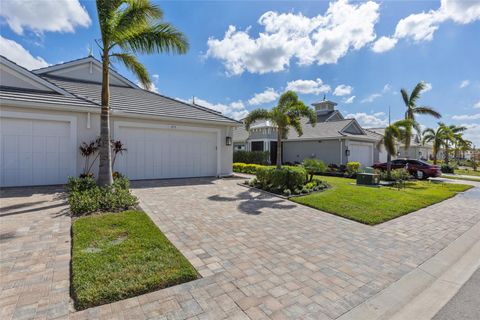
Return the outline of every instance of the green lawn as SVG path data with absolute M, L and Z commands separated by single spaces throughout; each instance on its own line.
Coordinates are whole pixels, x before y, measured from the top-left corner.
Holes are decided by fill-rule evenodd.
M 469 170 L 461 169 L 455 169 L 455 174 L 462 175 L 466 175 L 480 177 L 480 171 Z
M 468 185 L 441 183 L 434 183 L 426 181 L 421 181 L 408 183 L 406 188 L 399 190 L 395 188 L 385 187 L 380 188 L 354 185 L 355 180 L 351 179 L 332 177 L 325 177 L 323 176 L 318 178 L 329 183 L 333 187 L 325 191 L 291 199 L 292 201 L 353 220 L 366 224 L 373 225 L 381 223 L 452 197 L 458 193 L 467 190 L 472 187 Z
M 82 217 L 75 220 L 73 224 L 72 275 L 72 291 L 76 309 L 83 309 L 131 297 L 198 278 L 197 272 L 184 256 L 174 247 L 144 212 L 140 211 L 126 211 L 119 213 L 111 213 Z

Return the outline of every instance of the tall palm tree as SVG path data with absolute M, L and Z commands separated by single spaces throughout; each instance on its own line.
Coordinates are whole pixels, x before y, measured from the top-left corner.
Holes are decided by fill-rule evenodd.
M 270 110 L 262 109 L 253 110 L 244 120 L 246 130 L 249 131 L 251 125 L 258 120 L 271 120 L 277 127 L 277 152 L 276 165 L 277 169 L 281 168 L 281 145 L 282 139 L 285 139 L 290 128 L 293 127 L 300 137 L 303 133 L 301 122 L 301 117 L 306 117 L 312 126 L 315 126 L 317 118 L 315 112 L 304 104 L 298 97 L 296 93 L 292 91 L 287 91 L 280 97 L 277 106 Z
M 440 122 L 439 121 L 438 126 L 435 130 L 431 128 L 428 128 L 423 131 L 423 136 L 422 143 L 424 144 L 428 142 L 432 142 L 433 146 L 433 162 L 436 166 L 437 162 L 437 157 L 438 153 L 444 142 L 444 128 L 446 127 L 444 123 Z
M 110 139 L 110 128 L 109 119 L 110 115 L 109 100 L 110 96 L 109 87 L 109 70 L 111 58 L 122 63 L 137 76 L 141 84 L 148 89 L 151 85 L 151 79 L 144 65 L 140 63 L 135 55 L 168 52 L 182 54 L 188 51 L 188 42 L 185 36 L 171 25 L 162 21 L 163 13 L 161 9 L 147 0 L 97 0 L 96 3 L 101 35 L 101 41 L 97 42 L 101 51 L 102 65 L 101 116 L 101 128 L 100 133 L 101 143 L 99 152 L 100 156 L 98 184 L 102 186 L 111 185 L 113 181 L 112 174 Z
M 456 138 L 456 135 L 466 130 L 467 128 L 463 126 L 449 125 L 448 126 L 444 124 L 443 125 L 443 143 L 445 150 L 444 158 L 445 164 L 449 165 L 449 160 L 450 146 L 452 146 Z
M 425 82 L 419 82 L 412 91 L 410 95 L 409 95 L 407 90 L 403 88 L 401 90 L 401 94 L 405 105 L 407 109 L 405 113 L 405 119 L 409 119 L 412 120 L 412 126 L 406 130 L 404 139 L 405 147 L 407 153 L 410 146 L 412 135 L 413 128 L 415 128 L 418 134 L 421 135 L 421 129 L 419 124 L 414 117 L 417 115 L 428 115 L 432 116 L 436 118 L 441 118 L 441 114 L 434 109 L 428 106 L 418 106 L 417 102 L 420 97 L 421 92 L 426 88 Z
M 384 134 L 382 138 L 378 143 L 377 147 L 381 147 L 383 145 L 387 153 L 387 174 L 390 179 L 391 176 L 391 158 L 392 154 L 397 154 L 396 146 L 396 142 L 402 139 L 405 135 L 407 130 L 412 127 L 412 120 L 407 119 L 405 120 L 400 120 L 386 127 Z

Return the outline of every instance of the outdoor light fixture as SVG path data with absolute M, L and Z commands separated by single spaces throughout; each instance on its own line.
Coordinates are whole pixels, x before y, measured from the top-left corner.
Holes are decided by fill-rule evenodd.
M 232 137 L 228 136 L 226 138 L 226 145 L 228 146 L 232 145 Z
M 345 151 L 345 154 L 348 158 L 350 155 L 350 150 L 347 148 Z
M 399 150 L 397 153 L 397 157 L 399 157 L 401 153 L 400 152 Z

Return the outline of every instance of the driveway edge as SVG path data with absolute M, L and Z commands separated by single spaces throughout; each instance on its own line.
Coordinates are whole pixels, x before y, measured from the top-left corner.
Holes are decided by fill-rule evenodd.
M 480 221 L 445 248 L 410 272 L 399 280 L 366 301 L 336 319 L 341 320 L 366 319 L 393 319 L 397 320 L 404 319 L 431 319 L 458 291 L 462 286 L 480 266 Z

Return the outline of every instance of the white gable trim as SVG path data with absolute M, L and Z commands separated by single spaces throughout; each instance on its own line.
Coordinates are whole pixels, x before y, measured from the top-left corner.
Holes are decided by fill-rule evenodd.
M 73 97 L 73 95 L 66 91 L 58 87 L 36 75 L 30 71 L 27 70 L 6 58 L 0 55 L 0 65 L 4 65 L 8 67 L 3 70 L 9 73 L 8 69 L 15 71 L 17 76 L 22 80 L 27 82 L 35 86 L 45 87 L 45 91 L 52 91 L 66 96 Z
M 359 129 L 362 133 L 363 135 L 367 135 L 365 131 L 356 120 L 357 119 L 350 119 L 353 121 L 351 122 L 343 128 L 340 132 L 343 133 L 349 134 L 349 133 L 345 131 L 348 127 L 352 126 L 352 125 Z
M 72 67 L 79 67 L 84 65 L 88 63 L 102 70 L 102 63 L 91 56 L 84 58 L 72 61 L 43 68 L 32 71 L 36 74 L 47 74 L 56 71 L 60 71 L 64 69 L 68 69 L 72 70 Z M 110 75 L 127 86 L 137 89 L 140 88 L 135 84 L 127 79 L 111 68 L 110 69 Z

